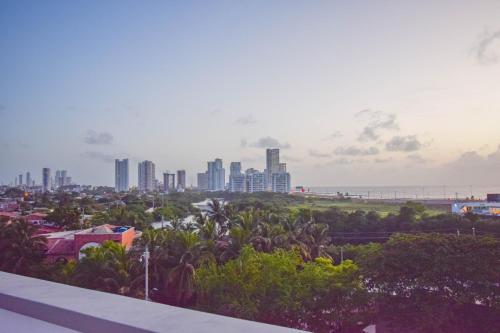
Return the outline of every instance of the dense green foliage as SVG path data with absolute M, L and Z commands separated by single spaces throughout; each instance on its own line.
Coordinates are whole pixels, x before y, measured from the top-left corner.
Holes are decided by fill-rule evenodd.
M 39 265 L 43 257 L 43 252 L 47 241 L 45 237 L 34 235 L 37 228 L 25 221 L 21 221 L 14 223 L 0 223 L 0 270 L 26 275 L 34 275 L 39 269 Z
M 363 308 L 368 296 L 362 286 L 358 266 L 349 261 L 334 266 L 330 258 L 319 258 L 305 263 L 299 253 L 294 251 L 277 250 L 271 253 L 256 252 L 252 247 L 245 247 L 239 257 L 222 265 L 210 264 L 197 270 L 198 303 L 197 307 L 203 310 L 248 319 L 286 326 L 305 328 L 319 332 L 337 330 L 356 323 L 353 310 Z

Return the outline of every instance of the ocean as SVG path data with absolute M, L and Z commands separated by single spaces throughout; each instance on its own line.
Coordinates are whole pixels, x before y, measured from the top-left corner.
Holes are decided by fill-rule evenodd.
M 339 192 L 347 196 L 369 199 L 444 199 L 450 200 L 471 198 L 472 196 L 476 199 L 486 199 L 487 193 L 500 193 L 500 186 L 475 186 L 470 186 L 333 186 L 311 187 L 304 187 L 305 191 L 320 194 L 336 194 Z

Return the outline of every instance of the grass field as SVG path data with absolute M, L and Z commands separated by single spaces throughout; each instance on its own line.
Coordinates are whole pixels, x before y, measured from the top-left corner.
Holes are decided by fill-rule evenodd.
M 322 210 L 334 207 L 350 212 L 358 210 L 369 211 L 376 211 L 383 217 L 391 213 L 396 214 L 399 212 L 400 208 L 403 204 L 399 204 L 362 200 L 338 200 L 318 199 L 308 198 L 306 203 L 296 205 L 292 208 L 310 208 Z M 445 213 L 449 211 L 447 208 L 440 206 L 426 206 L 426 213 L 429 215 L 435 215 Z

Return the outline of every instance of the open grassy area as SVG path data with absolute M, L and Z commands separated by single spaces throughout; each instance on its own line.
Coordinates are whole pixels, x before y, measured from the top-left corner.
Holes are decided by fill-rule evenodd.
M 391 213 L 396 214 L 399 212 L 400 208 L 403 204 L 399 204 L 382 202 L 363 200 L 337 200 L 308 198 L 305 203 L 294 205 L 291 208 L 310 208 L 322 210 L 334 207 L 350 212 L 358 210 L 369 211 L 376 211 L 383 217 Z M 447 208 L 440 206 L 426 206 L 426 213 L 430 215 L 435 215 L 448 212 Z

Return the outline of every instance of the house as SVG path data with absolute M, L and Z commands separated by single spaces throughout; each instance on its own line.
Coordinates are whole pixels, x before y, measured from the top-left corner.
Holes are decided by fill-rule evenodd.
M 135 228 L 126 226 L 117 226 L 107 224 L 82 230 L 75 230 L 58 232 L 43 234 L 48 240 L 47 244 L 46 259 L 51 262 L 75 260 L 82 259 L 84 255 L 81 251 L 90 247 L 98 247 L 106 241 L 114 241 L 124 246 L 128 249 L 131 247 L 134 239 L 140 236 L 140 232 L 136 232 Z

